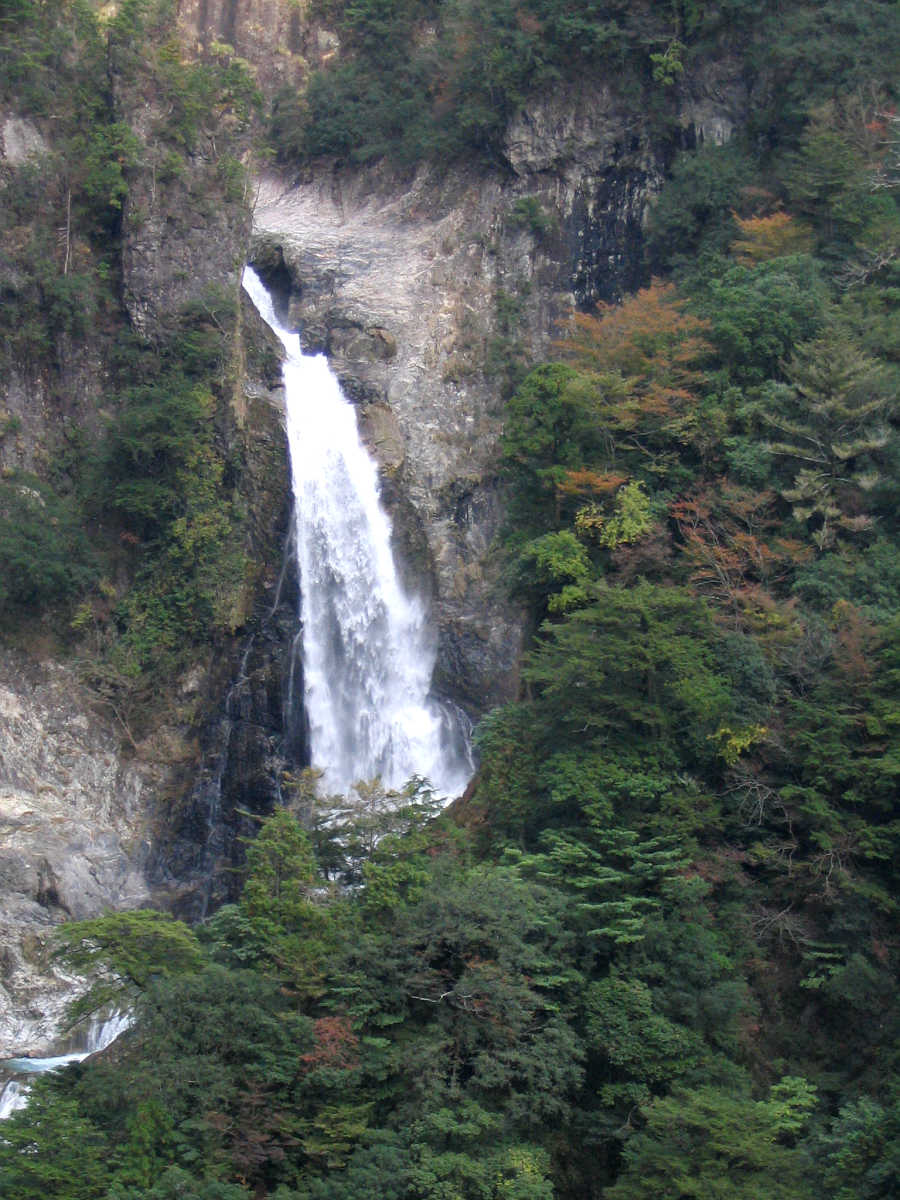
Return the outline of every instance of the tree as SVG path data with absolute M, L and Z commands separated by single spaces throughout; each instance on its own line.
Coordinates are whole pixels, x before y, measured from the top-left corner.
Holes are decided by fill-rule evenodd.
M 114 1134 L 122 1182 L 135 1186 L 139 1167 L 154 1183 L 172 1162 L 189 1168 L 196 1178 L 223 1176 L 221 1165 L 225 1161 L 232 1180 L 254 1185 L 265 1179 L 274 1184 L 285 1161 L 298 1143 L 292 1093 L 302 1069 L 301 1056 L 313 1047 L 313 1027 L 277 983 L 247 971 L 232 971 L 213 965 L 194 975 L 158 979 L 146 992 L 137 1006 L 136 1031 L 119 1070 L 85 1071 L 72 1086 L 85 1114 Z
M 887 423 L 895 403 L 883 365 L 836 332 L 799 345 L 784 370 L 788 383 L 764 391 L 763 421 L 781 440 L 769 442 L 770 452 L 793 461 L 796 472 L 792 484 L 781 493 L 792 503 L 795 519 L 810 523 L 814 540 L 821 550 L 833 545 L 839 531 L 856 532 L 868 528 L 872 522 L 866 511 L 866 497 L 880 480 L 876 464 L 892 435 Z
M 210 923 L 210 935 L 217 947 L 216 954 L 227 962 L 244 964 L 284 979 L 306 997 L 318 995 L 322 987 L 322 967 L 327 958 L 332 932 L 324 899 L 325 883 L 319 876 L 309 836 L 290 813 L 281 808 L 267 818 L 247 849 L 247 875 L 238 905 L 221 908 Z
M 874 146 L 866 146 L 866 120 L 875 114 L 829 102 L 814 112 L 802 134 L 797 151 L 790 155 L 784 171 L 792 205 L 815 226 L 826 252 L 833 254 L 837 248 L 836 244 L 851 245 L 880 204 L 870 185 L 871 178 L 877 168 L 878 156 Z
M 691 1091 L 677 1089 L 669 1096 L 657 1099 L 642 1109 L 647 1125 L 627 1141 L 624 1150 L 625 1169 L 616 1183 L 603 1194 L 611 1200 L 758 1200 L 811 1200 L 816 1194 L 805 1157 L 789 1144 L 789 1134 L 797 1130 L 796 1105 L 786 1119 L 783 1101 L 773 1093 L 768 1100 L 756 1102 L 707 1085 Z M 799 1094 L 800 1113 L 809 1108 L 808 1095 Z
M 112 913 L 99 918 L 65 924 L 56 933 L 57 948 L 56 955 L 72 968 L 93 977 L 91 988 L 73 1007 L 73 1016 L 94 1011 L 107 1004 L 130 1005 L 154 978 L 194 973 L 203 966 L 204 956 L 196 936 L 186 925 L 169 914 L 148 910 Z
M 313 836 L 318 860 L 327 865 L 329 876 L 347 887 L 355 888 L 366 882 L 365 904 L 390 906 L 399 899 L 399 894 L 414 891 L 421 868 L 417 860 L 440 835 L 431 827 L 442 808 L 426 780 L 414 776 L 402 789 L 387 790 L 379 779 L 357 781 L 346 796 L 331 796 L 319 802 L 324 812 L 314 825 Z M 394 887 L 400 891 L 391 898 Z
M 539 827 L 543 816 L 538 800 L 540 793 L 538 782 L 543 758 L 534 735 L 535 714 L 532 704 L 511 704 L 495 709 L 484 717 L 475 730 L 475 742 L 481 761 L 475 807 L 480 828 L 497 828 L 507 835 L 518 836 L 527 828 Z M 468 819 L 473 825 L 476 819 L 471 814 Z
M 776 634 L 774 615 L 780 610 L 773 591 L 791 578 L 794 571 L 812 556 L 812 551 L 804 542 L 779 535 L 779 524 L 775 511 L 777 497 L 773 491 L 750 491 L 721 480 L 714 485 L 679 499 L 669 508 L 683 541 L 682 552 L 689 566 L 692 584 L 700 593 L 713 599 L 738 629 L 750 629 L 761 634 L 766 623 L 770 634 Z M 782 604 L 783 624 L 793 624 L 796 620 Z
M 639 481 L 633 481 L 624 485 L 616 494 L 613 514 L 601 524 L 596 536 L 599 544 L 610 549 L 620 546 L 634 544 L 652 529 L 653 523 L 649 499 Z M 578 516 L 576 516 L 576 528 L 578 528 Z
M 738 238 L 732 243 L 731 251 L 742 265 L 749 266 L 776 258 L 809 253 L 813 247 L 813 232 L 801 221 L 782 211 L 777 211 L 768 215 L 743 218 L 734 213 L 735 223 L 739 232 Z
M 833 670 L 822 675 L 808 696 L 793 698 L 785 713 L 787 734 L 798 756 L 796 771 L 781 790 L 782 799 L 792 807 L 797 834 L 802 834 L 804 873 L 808 886 L 831 904 L 840 892 L 856 892 L 887 914 L 896 911 L 896 902 L 890 892 L 892 867 L 900 848 L 900 828 L 895 819 L 894 802 L 900 766 L 900 707 L 896 701 L 900 672 L 900 618 L 879 629 L 857 622 L 854 611 L 839 607 Z
M 318 885 L 317 869 L 308 835 L 286 810 L 280 809 L 267 818 L 247 848 L 246 865 L 247 874 L 241 898 L 241 907 L 251 919 L 266 920 L 286 929 L 302 924 L 311 904 L 312 893 Z
M 612 948 L 630 945 L 642 941 L 647 914 L 660 911 L 660 886 L 686 866 L 684 852 L 672 838 L 641 839 L 635 830 L 605 826 L 604 806 L 586 803 L 582 828 L 575 833 L 546 831 L 540 839 L 541 851 L 518 860 L 522 870 L 566 892 L 574 892 L 572 911 L 583 937 L 602 946 L 608 955 Z
M 761 262 L 754 267 L 734 266 L 707 280 L 696 305 L 712 324 L 709 337 L 732 380 L 742 386 L 755 385 L 778 375 L 781 364 L 797 343 L 812 339 L 820 325 L 825 302 L 825 292 L 817 264 L 810 257 L 800 255 Z
M 662 470 L 661 457 L 676 444 L 701 447 L 709 430 L 699 421 L 699 398 L 705 378 L 699 364 L 710 355 L 709 323 L 687 310 L 687 300 L 678 294 L 673 284 L 656 281 L 616 306 L 600 305 L 598 316 L 575 312 L 570 339 L 558 343 L 579 370 L 594 380 L 597 391 L 595 417 L 604 429 L 607 453 L 606 469 L 616 467 L 618 454 L 651 470 Z
M 198 452 L 210 448 L 213 430 L 214 400 L 208 390 L 178 374 L 147 384 L 134 385 L 125 392 L 120 412 L 110 426 L 105 447 L 104 486 L 114 509 L 133 531 L 148 539 L 160 537 L 176 518 L 185 513 L 184 490 L 189 481 L 189 474 L 196 469 Z
M 698 150 L 684 151 L 676 158 L 671 174 L 649 214 L 649 247 L 654 263 L 660 266 L 669 266 L 692 259 L 703 249 L 724 251 L 733 233 L 732 213 L 739 200 L 742 187 L 752 179 L 751 163 L 735 140 L 725 146 L 705 145 Z
M 587 596 L 585 585 L 594 573 L 586 547 L 571 530 L 561 530 L 544 534 L 523 544 L 514 563 L 514 592 L 530 601 L 533 611 L 559 613 L 583 603 Z
M 26 1108 L 8 1118 L 3 1124 L 3 1135 L 0 1139 L 0 1194 L 18 1200 L 40 1200 L 43 1196 L 61 1200 L 95 1200 L 104 1195 L 109 1178 L 109 1146 L 100 1129 L 82 1115 L 76 1102 L 48 1096 L 40 1086 L 36 1086 Z
M 472 1104 L 492 1115 L 489 1123 L 538 1130 L 544 1123 L 564 1120 L 581 1077 L 581 1052 L 577 1037 L 562 1013 L 574 976 L 566 960 L 567 934 L 562 924 L 564 898 L 508 868 L 483 865 L 464 871 L 449 853 L 434 857 L 429 884 L 415 902 L 396 912 L 384 938 L 359 937 L 345 952 L 342 989 L 351 1012 L 366 1019 L 372 1034 L 393 1033 L 394 1052 L 383 1051 L 394 1066 L 400 1120 L 420 1119 L 426 1111 L 434 1121 L 440 1109 L 452 1110 L 460 1120 L 460 1105 Z
M 812 1138 L 809 1148 L 819 1166 L 819 1174 L 823 1185 L 834 1200 L 888 1200 L 900 1190 L 900 1102 L 895 1098 L 885 1106 L 864 1095 L 842 1107 L 827 1131 Z
M 604 434 L 598 419 L 598 386 L 570 366 L 554 363 L 539 367 L 529 374 L 509 402 L 501 447 L 505 469 L 515 488 L 511 501 L 511 519 L 532 533 L 556 529 L 561 521 L 564 487 L 571 473 L 592 463 L 604 445 Z
M 545 624 L 522 674 L 539 693 L 547 740 L 555 745 L 588 741 L 619 753 L 627 746 L 640 746 L 663 763 L 681 756 L 683 762 L 705 757 L 705 739 L 730 708 L 728 685 L 714 668 L 712 652 L 713 628 L 704 605 L 679 589 L 659 587 L 642 581 L 630 589 L 594 586 L 589 605 L 570 614 L 558 625 Z
M 0 613 L 40 607 L 67 599 L 88 588 L 97 575 L 86 540 L 71 506 L 58 497 L 49 486 L 29 475 L 0 482 Z
M 672 1083 L 688 1073 L 696 1070 L 704 1049 L 702 1041 L 696 1033 L 669 1020 L 655 1007 L 653 991 L 646 983 L 614 967 L 607 978 L 591 985 L 587 992 L 588 1030 L 591 1045 L 599 1051 L 605 1060 L 605 1080 L 601 1086 L 600 1097 L 606 1106 L 645 1104 L 651 1099 L 651 1091 Z
M 235 1184 L 211 1180 L 202 1180 L 178 1166 L 168 1166 L 158 1178 L 136 1189 L 117 1187 L 115 1191 L 110 1193 L 110 1200 L 250 1200 L 252 1193 L 246 1189 Z

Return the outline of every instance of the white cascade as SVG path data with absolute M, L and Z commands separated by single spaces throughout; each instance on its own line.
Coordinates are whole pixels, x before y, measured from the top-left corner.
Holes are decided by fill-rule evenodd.
M 14 1112 L 26 1106 L 28 1101 L 28 1086 L 15 1079 L 10 1079 L 0 1089 L 0 1120 L 6 1119 Z
M 422 602 L 402 588 L 391 553 L 389 520 L 379 501 L 377 469 L 360 442 L 355 413 L 322 355 L 304 355 L 298 334 L 285 329 L 276 316 L 272 299 L 256 274 L 247 267 L 243 284 L 261 316 L 282 342 L 286 353 L 283 370 L 296 525 L 296 546 L 301 588 L 301 639 L 305 698 L 312 764 L 323 769 L 326 788 L 345 793 L 354 782 L 379 776 L 386 787 L 399 787 L 415 774 L 426 777 L 438 793 L 457 796 L 464 788 L 473 770 L 464 719 L 451 706 L 440 704 L 429 695 L 437 647 Z
M 92 1019 L 86 1034 L 86 1056 L 100 1052 L 108 1047 L 133 1025 L 135 1017 L 128 1011 L 115 1011 L 106 1017 Z
M 28 1101 L 29 1085 L 27 1077 L 54 1071 L 71 1064 L 80 1062 L 108 1047 L 133 1024 L 133 1017 L 130 1013 L 117 1011 L 105 1017 L 92 1019 L 82 1036 L 78 1039 L 81 1044 L 79 1049 L 61 1054 L 44 1057 L 24 1057 L 2 1060 L 0 1068 L 7 1074 L 18 1078 L 7 1078 L 0 1088 L 0 1120 L 7 1118 L 14 1112 L 26 1106 Z

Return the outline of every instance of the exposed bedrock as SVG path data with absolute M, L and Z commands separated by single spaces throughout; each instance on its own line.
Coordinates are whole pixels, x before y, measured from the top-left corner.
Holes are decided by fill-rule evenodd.
M 72 980 L 49 961 L 52 929 L 62 921 L 98 915 L 107 909 L 136 907 L 150 902 L 144 870 L 150 846 L 153 798 L 165 781 L 166 767 L 151 761 L 122 761 L 119 732 L 112 721 L 97 713 L 71 669 L 51 662 L 38 663 L 14 651 L 1 651 L 0 656 L 0 1010 L 0 1059 L 25 1047 L 40 1048 L 54 1035 L 66 1003 L 72 999 Z
M 671 154 L 679 142 L 725 141 L 744 116 L 748 97 L 727 63 L 718 63 L 682 99 L 681 119 L 668 143 L 651 142 L 644 118 L 605 85 L 558 91 L 524 111 L 509 127 L 505 151 L 508 172 L 423 168 L 402 180 L 386 169 L 317 169 L 298 180 L 273 174 L 261 178 L 255 207 L 252 257 L 309 350 L 324 350 L 358 410 L 363 435 L 380 463 L 383 494 L 392 511 L 397 548 L 408 574 L 432 601 L 440 644 L 436 686 L 475 716 L 516 693 L 522 618 L 504 596 L 497 543 L 505 507 L 497 454 L 504 404 L 514 366 L 548 357 L 572 306 L 612 300 L 646 281 L 642 232 Z

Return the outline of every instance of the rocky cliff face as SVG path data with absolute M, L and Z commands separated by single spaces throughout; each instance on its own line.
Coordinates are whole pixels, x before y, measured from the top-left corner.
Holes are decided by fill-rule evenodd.
M 271 809 L 283 764 L 273 750 L 280 735 L 280 661 L 293 633 L 277 623 L 260 632 L 278 586 L 287 514 L 286 455 L 277 359 L 250 305 L 233 339 L 234 358 L 219 417 L 244 515 L 249 572 L 234 637 L 199 650 L 195 663 L 171 684 L 152 727 L 132 731 L 99 695 L 84 686 L 78 661 L 91 647 L 64 646 L 69 631 L 53 627 L 67 616 L 53 613 L 14 635 L 19 649 L 0 652 L 0 1056 L 47 1048 L 73 995 L 73 980 L 50 961 L 52 929 L 60 922 L 148 904 L 197 915 L 215 889 L 207 883 L 238 853 L 236 807 Z M 122 104 L 143 147 L 140 165 L 131 172 L 119 239 L 117 268 L 121 313 L 109 308 L 84 337 L 56 336 L 52 362 L 22 360 L 5 353 L 0 374 L 0 470 L 47 477 L 54 463 L 63 462 L 70 432 L 90 442 L 99 437 L 110 411 L 109 348 L 120 326 L 157 339 L 186 304 L 211 304 L 214 295 L 238 298 L 249 233 L 249 213 L 240 194 L 222 195 L 215 141 L 202 142 L 180 170 L 163 170 L 164 149 L 153 138 L 153 98 L 123 95 Z M 244 648 L 256 637 L 264 648 L 244 661 L 243 689 L 255 699 L 233 713 L 232 757 L 241 760 L 225 790 L 224 820 L 208 811 L 209 789 L 202 784 L 220 760 L 218 735 L 225 699 L 238 675 Z M 52 131 L 9 111 L 0 115 L 0 178 L 27 170 L 53 152 Z M 26 286 L 0 252 L 0 291 Z
M 537 100 L 509 126 L 505 150 L 508 173 L 424 168 L 400 180 L 387 169 L 358 171 L 321 167 L 299 182 L 271 174 L 261 179 L 254 214 L 253 256 L 311 349 L 327 352 L 348 394 L 358 403 L 361 428 L 381 467 L 384 495 L 393 512 L 398 550 L 417 586 L 431 598 L 440 641 L 436 686 L 476 715 L 515 694 L 521 635 L 519 615 L 506 602 L 498 572 L 497 537 L 504 511 L 497 453 L 505 395 L 518 365 L 547 357 L 572 305 L 612 299 L 646 282 L 642 240 L 645 221 L 677 139 L 725 141 L 749 103 L 735 68 L 720 63 L 682 96 L 680 134 L 666 145 L 653 144 L 644 121 L 609 85 L 586 85 Z
M 287 700 L 293 691 L 302 695 L 302 678 L 291 654 L 297 629 L 298 596 L 291 561 L 278 576 L 268 578 L 258 597 L 254 614 L 232 652 L 202 680 L 217 705 L 200 731 L 198 753 L 170 791 L 174 799 L 148 865 L 157 903 L 187 920 L 199 920 L 234 895 L 240 879 L 237 869 L 243 861 L 245 844 L 258 830 L 256 817 L 270 814 L 281 796 L 284 774 L 306 759 L 308 752 L 302 710 L 289 711 Z M 283 535 L 285 511 L 273 528 Z
M 96 915 L 107 909 L 146 905 L 151 898 L 144 871 L 153 835 L 153 799 L 165 783 L 168 767 L 160 762 L 122 759 L 121 733 L 112 721 L 95 712 L 90 699 L 70 667 L 5 650 L 0 654 L 0 938 L 0 1059 L 24 1047 L 39 1048 L 54 1033 L 72 988 L 72 980 L 48 961 L 49 935 L 57 922 Z

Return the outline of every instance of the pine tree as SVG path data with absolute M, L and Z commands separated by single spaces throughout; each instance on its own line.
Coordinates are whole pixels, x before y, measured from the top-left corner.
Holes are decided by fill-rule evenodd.
M 866 494 L 880 481 L 876 458 L 892 437 L 886 422 L 892 406 L 883 367 L 854 344 L 834 332 L 798 347 L 786 370 L 789 385 L 773 385 L 768 392 L 768 408 L 763 414 L 764 421 L 782 440 L 768 442 L 769 451 L 792 460 L 797 467 L 792 483 L 781 492 L 792 504 L 796 520 L 815 522 L 813 537 L 820 549 L 833 545 L 839 529 L 855 532 L 868 528 L 873 521 L 866 511 Z

